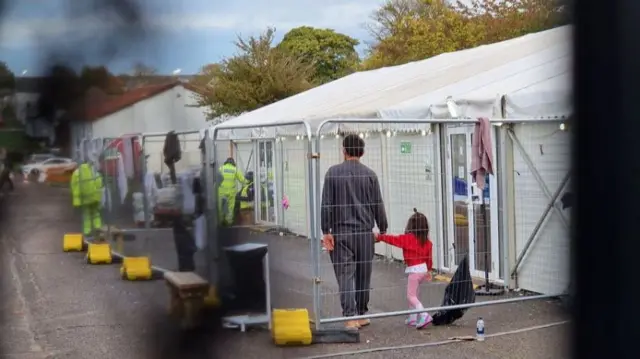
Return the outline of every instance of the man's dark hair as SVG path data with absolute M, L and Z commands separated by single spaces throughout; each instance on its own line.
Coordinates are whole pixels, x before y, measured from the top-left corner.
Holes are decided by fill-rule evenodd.
M 347 155 L 351 157 L 355 157 L 360 158 L 364 155 L 364 150 L 365 144 L 364 140 L 357 135 L 353 134 L 348 134 L 350 135 L 345 136 L 343 142 L 343 146 Z

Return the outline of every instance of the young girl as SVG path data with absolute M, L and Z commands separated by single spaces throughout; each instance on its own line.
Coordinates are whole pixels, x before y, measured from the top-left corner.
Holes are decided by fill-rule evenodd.
M 414 213 L 409 219 L 405 230 L 405 234 L 399 235 L 376 234 L 376 241 L 381 241 L 402 249 L 405 263 L 407 267 L 405 271 L 408 275 L 407 290 L 407 297 L 411 309 L 423 309 L 424 307 L 418 298 L 419 286 L 421 282 L 432 279 L 430 273 L 432 266 L 432 243 L 429 239 L 429 227 L 427 219 L 425 215 L 419 212 L 414 208 Z M 413 314 L 406 320 L 406 324 L 420 329 L 426 326 L 432 322 L 432 318 L 428 313 L 424 312 L 419 315 Z

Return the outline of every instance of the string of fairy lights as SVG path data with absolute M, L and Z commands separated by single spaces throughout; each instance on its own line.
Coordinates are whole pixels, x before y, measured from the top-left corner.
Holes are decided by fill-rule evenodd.
M 428 136 L 434 134 L 430 127 L 426 129 L 409 129 L 400 131 L 396 130 L 383 129 L 370 131 L 343 131 L 339 133 L 328 135 L 320 135 L 321 139 L 334 137 L 337 139 L 341 138 L 348 134 L 358 134 L 359 137 L 364 139 L 370 137 L 375 134 L 378 135 L 382 135 L 388 137 L 394 137 L 400 134 L 407 135 L 411 135 Z M 275 139 L 278 141 L 292 140 L 304 140 L 309 136 L 303 135 L 297 135 L 293 136 L 279 136 Z M 569 129 L 568 123 L 559 123 L 559 131 L 568 131 Z M 492 124 L 493 126 L 499 127 L 503 125 L 500 121 Z
M 328 135 L 324 134 L 320 136 L 321 139 L 333 137 L 337 139 L 341 138 L 349 134 L 357 134 L 361 138 L 365 139 L 370 137 L 374 135 L 380 135 L 388 137 L 392 137 L 397 136 L 400 134 L 411 135 L 428 136 L 434 133 L 432 131 L 429 127 L 428 129 L 409 129 L 400 131 L 396 130 L 392 130 L 384 129 L 369 131 L 342 131 L 339 133 Z M 275 139 L 283 141 L 292 139 L 297 140 L 303 140 L 309 137 L 305 135 L 297 135 L 295 136 L 280 136 Z

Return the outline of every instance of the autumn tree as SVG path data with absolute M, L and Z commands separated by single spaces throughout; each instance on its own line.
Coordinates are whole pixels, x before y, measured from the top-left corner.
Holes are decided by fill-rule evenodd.
M 568 0 L 470 0 L 464 2 L 458 1 L 453 7 L 458 12 L 478 23 L 482 24 L 485 31 L 484 38 L 484 43 L 494 43 L 536 32 L 542 31 L 568 23 Z
M 215 74 L 221 70 L 221 65 L 216 63 L 212 64 L 209 64 L 202 67 L 199 73 L 189 80 L 189 84 L 203 91 L 208 91 L 213 87 Z
M 233 116 L 265 106 L 306 90 L 313 86 L 312 79 L 314 72 L 314 68 L 302 60 L 281 49 L 272 47 L 275 30 L 270 28 L 256 38 L 252 36 L 245 39 L 239 37 L 235 43 L 238 52 L 235 56 L 225 59 L 217 66 L 207 67 L 208 74 L 207 91 L 199 97 L 199 105 L 209 107 L 208 117 L 212 119 L 229 115 Z
M 484 30 L 483 25 L 476 22 L 457 11 L 444 0 L 391 0 L 373 14 L 374 25 L 369 28 L 376 41 L 370 49 L 368 58 L 363 62 L 363 69 L 370 69 L 406 63 L 431 57 L 446 52 L 454 51 L 475 46 L 484 41 Z
M 157 70 L 156 69 L 141 62 L 138 62 L 133 65 L 132 69 L 131 74 L 134 77 L 142 77 L 153 76 L 157 74 Z
M 155 68 L 145 64 L 141 62 L 135 62 L 128 73 L 121 74 L 116 77 L 122 82 L 122 86 L 127 89 L 130 89 L 139 87 L 149 85 L 156 82 L 161 79 L 163 80 L 166 78 L 161 76 L 157 76 L 157 71 Z
M 86 90 L 92 87 L 96 87 L 102 90 L 106 93 L 112 95 L 122 94 L 124 91 L 124 84 L 122 80 L 115 76 L 104 66 L 86 66 L 82 68 L 79 76 L 83 89 Z
M 302 26 L 291 30 L 285 35 L 278 48 L 287 51 L 293 55 L 302 59 L 308 64 L 313 66 L 315 70 L 314 78 L 320 83 L 324 83 L 329 82 L 349 74 L 355 71 L 359 63 L 359 56 L 355 48 L 360 44 L 358 40 L 330 29 L 319 29 L 307 26 Z
M 369 26 L 369 30 L 375 41 L 369 50 L 369 55 L 363 64 L 363 69 L 369 69 L 406 63 L 431 57 L 442 53 L 457 51 L 481 45 L 505 40 L 561 25 L 566 22 L 566 0 L 473 0 L 453 3 L 445 0 L 390 0 L 372 15 L 372 22 Z

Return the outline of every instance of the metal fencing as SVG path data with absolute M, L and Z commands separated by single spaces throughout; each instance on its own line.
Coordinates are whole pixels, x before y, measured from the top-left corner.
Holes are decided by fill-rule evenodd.
M 204 153 L 199 149 L 202 138 L 200 131 L 175 132 L 181 156 L 174 166 L 177 183 L 172 183 L 168 165 L 164 162 L 163 147 L 168 133 L 148 133 L 137 135 L 125 135 L 114 138 L 99 138 L 83 140 L 78 150 L 79 161 L 90 166 L 94 175 L 81 181 L 94 181 L 99 178 L 103 187 L 104 194 L 100 206 L 100 216 L 87 217 L 83 209 L 84 232 L 92 232 L 91 237 L 97 235 L 114 241 L 113 246 L 116 252 L 125 257 L 133 257 L 144 256 L 149 257 L 155 269 L 178 270 L 184 264 L 180 262 L 181 252 L 187 251 L 191 263 L 196 250 L 193 241 L 193 221 L 195 217 L 196 200 L 193 191 L 194 178 L 199 177 Z M 177 219 L 184 224 L 181 231 L 175 230 L 173 225 Z M 87 218 L 96 219 L 88 222 Z M 84 172 L 78 171 L 80 177 Z M 87 224 L 92 229 L 86 229 Z M 194 267 L 192 263 L 187 267 Z
M 219 135 L 229 130 L 222 125 L 213 130 L 210 161 L 215 165 L 206 175 L 214 190 L 208 200 L 209 208 L 217 208 L 206 221 L 214 227 L 225 226 L 237 229 L 253 227 L 253 233 L 235 231 L 236 243 L 268 245 L 270 277 L 278 279 L 272 281 L 270 291 L 273 295 L 274 304 L 278 307 L 313 308 L 312 276 L 313 272 L 310 250 L 319 250 L 316 243 L 291 234 L 296 233 L 306 237 L 312 232 L 315 225 L 313 188 L 307 186 L 313 174 L 310 128 L 302 121 L 264 129 L 265 135 L 252 141 L 230 139 Z M 212 247 L 211 258 L 221 258 L 222 245 Z M 253 127 L 236 127 L 234 131 L 249 129 Z M 236 164 L 235 168 L 227 166 L 232 160 Z M 229 241 L 228 235 L 219 241 Z M 238 172 L 234 177 L 229 174 Z M 223 180 L 227 184 L 221 186 Z M 214 277 L 213 282 L 219 281 Z M 253 195 L 247 196 L 250 191 Z
M 496 120 L 489 131 L 492 138 L 494 175 L 488 176 L 483 191 L 474 184 L 471 177 L 475 120 L 376 120 L 328 121 L 319 126 L 315 140 L 320 160 L 316 162 L 317 202 L 319 206 L 317 223 L 322 223 L 322 218 L 362 210 L 356 207 L 345 210 L 345 202 L 332 203 L 325 193 L 345 186 L 358 171 L 366 171 L 354 165 L 342 175 L 338 169 L 329 171 L 326 162 L 337 164 L 343 159 L 335 150 L 347 134 L 356 135 L 366 143 L 361 163 L 372 169 L 380 184 L 382 203 L 361 203 L 361 207 L 383 206 L 388 222 L 387 235 L 375 244 L 371 232 L 340 228 L 334 236 L 336 248 L 319 253 L 315 259 L 316 293 L 320 295 L 315 312 L 319 323 L 324 323 L 398 315 L 410 315 L 426 310 L 432 314 L 441 308 L 446 283 L 427 280 L 432 276 L 451 281 L 452 275 L 465 258 L 472 278 L 465 279 L 466 283 L 451 283 L 455 303 L 464 303 L 449 308 L 464 308 L 553 297 L 564 293 L 568 285 L 569 241 L 566 229 L 567 215 L 559 204 L 568 180 L 569 136 L 560 120 Z M 415 209 L 428 218 L 429 236 L 432 243 L 433 273 L 423 276 L 405 273 L 404 268 L 419 262 L 403 257 L 403 249 L 415 247 L 416 238 L 403 236 Z M 418 296 L 409 291 L 407 277 L 422 282 Z M 356 189 L 371 192 L 366 198 L 375 198 L 376 187 L 364 189 L 360 183 Z M 333 193 L 334 200 L 349 197 L 350 193 Z M 475 295 L 491 294 L 491 297 L 473 299 Z M 504 288 L 520 291 L 516 295 Z
M 560 119 L 525 119 L 492 121 L 491 130 L 494 175 L 487 177 L 485 190 L 480 190 L 471 180 L 473 138 L 476 120 L 334 120 L 323 123 L 311 135 L 287 128 L 301 125 L 294 123 L 262 128 L 271 135 L 231 141 L 218 138 L 217 132 L 232 130 L 221 125 L 216 128 L 211 152 L 217 168 L 231 156 L 245 173 L 254 172 L 256 193 L 253 206 L 243 218 L 251 220 L 234 225 L 264 225 L 275 230 L 274 234 L 250 239 L 268 242 L 272 256 L 271 269 L 278 277 L 273 293 L 285 293 L 284 300 L 275 300 L 278 306 L 307 307 L 314 313 L 316 325 L 358 319 L 414 314 L 425 310 L 433 313 L 441 308 L 448 280 L 459 296 L 463 290 L 480 295 L 471 302 L 447 307 L 453 309 L 555 297 L 564 293 L 568 285 L 569 242 L 566 227 L 570 210 L 561 208 L 561 198 L 568 191 L 569 149 L 570 136 Z M 335 247 L 331 252 L 322 246 L 322 218 L 344 212 L 344 204 L 327 200 L 324 192 L 337 183 L 348 183 L 358 169 L 327 174 L 330 167 L 344 162 L 343 139 L 350 134 L 358 136 L 366 143 L 361 162 L 375 174 L 387 219 L 387 234 L 402 235 L 415 209 L 427 217 L 432 246 L 432 272 L 423 279 L 417 301 L 407 299 L 407 276 L 402 237 L 384 237 L 377 243 L 370 231 L 335 232 Z M 459 283 L 451 282 L 453 274 L 465 258 L 471 275 Z M 380 203 L 361 203 L 353 212 L 376 206 Z M 218 191 L 209 203 L 219 208 Z M 332 198 L 347 198 L 352 194 L 337 192 Z M 350 189 L 376 191 L 360 183 L 361 187 Z M 483 289 L 492 295 L 483 298 Z
M 554 297 L 564 293 L 569 285 L 569 252 L 568 225 L 570 214 L 564 199 L 569 191 L 569 159 L 570 133 L 561 119 L 494 120 L 490 129 L 494 174 L 487 177 L 484 190 L 474 184 L 471 177 L 476 120 L 374 120 L 330 120 L 313 129 L 304 121 L 256 129 L 252 126 L 229 128 L 222 124 L 205 133 L 206 141 L 198 131 L 178 133 L 183 157 L 176 165 L 176 177 L 185 179 L 182 188 L 192 193 L 193 178 L 199 178 L 205 199 L 206 247 L 199 246 L 202 267 L 219 259 L 223 241 L 218 228 L 252 228 L 238 235 L 241 243 L 268 244 L 273 297 L 276 307 L 304 307 L 313 312 L 316 325 L 359 319 L 415 314 L 426 310 L 432 314 L 442 308 L 445 287 L 452 286 L 456 304 L 446 309 L 465 308 Z M 109 193 L 104 220 L 107 227 L 114 226 L 134 236 L 122 249 L 125 255 L 148 255 L 155 265 L 171 270 L 179 269 L 179 242 L 167 226 L 173 216 L 164 209 L 162 191 L 172 187 L 167 181 L 170 172 L 164 161 L 163 146 L 166 133 L 101 140 L 100 160 L 95 160 Z M 417 247 L 416 238 L 402 237 L 415 210 L 427 217 L 432 263 L 429 275 L 414 267 L 406 274 L 407 265 L 425 263 L 404 257 L 403 247 Z M 387 221 L 386 236 L 377 237 L 366 228 L 321 228 L 341 223 L 335 218 L 352 213 L 363 213 L 382 208 Z M 343 143 L 347 135 L 355 135 L 365 143 L 361 164 L 331 168 L 342 163 L 349 154 Z M 130 145 L 113 143 L 130 141 L 133 155 L 129 164 L 119 155 L 110 162 L 110 150 Z M 182 197 L 179 210 L 190 232 L 195 213 Z M 470 275 L 457 282 L 451 278 L 461 264 L 468 265 Z M 334 249 L 322 248 L 322 231 L 334 234 Z M 346 199 L 363 190 L 366 201 L 350 207 Z M 418 295 L 408 290 L 408 278 L 420 283 Z M 208 279 L 217 284 L 221 276 L 209 267 Z M 118 173 L 127 173 L 125 196 Z M 233 165 L 233 182 L 225 171 L 225 163 Z M 485 288 L 493 296 L 480 296 Z M 228 137 L 229 132 L 246 136 Z

